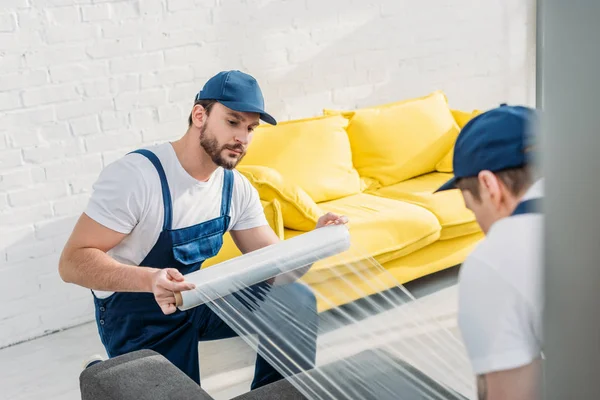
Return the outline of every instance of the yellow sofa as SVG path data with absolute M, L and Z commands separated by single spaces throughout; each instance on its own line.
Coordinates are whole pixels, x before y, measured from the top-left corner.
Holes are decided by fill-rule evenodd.
M 425 96 L 356 110 L 324 110 L 323 115 L 310 118 L 281 122 L 276 126 L 262 125 L 256 130 L 247 154 L 238 167 L 259 192 L 269 223 L 283 240 L 313 229 L 319 216 L 329 211 L 348 216 L 353 248 L 348 252 L 319 262 L 301 279 L 317 291 L 319 311 L 324 311 L 377 292 L 459 264 L 483 236 L 471 212 L 467 210 L 458 191 L 434 193 L 435 189 L 452 176 L 452 149 L 459 131 L 478 111 L 463 111 L 450 108 L 446 97 L 440 90 Z M 219 255 L 205 262 L 205 268 L 229 258 L 241 255 L 228 234 Z

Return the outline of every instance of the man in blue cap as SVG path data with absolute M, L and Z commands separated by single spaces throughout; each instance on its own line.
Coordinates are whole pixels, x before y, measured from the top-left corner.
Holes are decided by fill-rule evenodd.
M 199 269 L 205 260 L 216 255 L 222 247 L 224 233 L 229 232 L 242 253 L 247 253 L 275 243 L 280 240 L 267 223 L 257 191 L 235 168 L 245 154 L 259 120 L 276 125 L 275 119 L 265 111 L 261 89 L 253 77 L 239 71 L 224 71 L 211 78 L 197 96 L 190 114 L 188 131 L 178 140 L 139 149 L 108 165 L 95 183 L 89 204 L 77 223 L 61 255 L 59 269 L 62 280 L 92 289 L 99 335 L 110 357 L 141 349 L 152 349 L 163 355 L 195 381 L 200 384 L 198 342 L 235 336 L 235 332 L 205 304 L 184 312 L 177 309 L 174 293 L 193 289 L 194 285 L 186 282 L 185 275 Z M 259 345 L 267 354 L 276 348 L 291 358 L 288 365 L 278 365 L 292 373 L 310 368 L 315 362 L 317 314 L 315 297 L 309 289 L 296 281 L 282 287 L 260 286 L 249 290 L 246 297 L 256 301 L 234 303 L 241 307 L 249 307 L 253 313 L 261 307 L 262 295 L 295 312 L 261 316 L 264 331 L 276 330 L 279 338 L 261 339 Z M 257 358 L 252 390 L 283 378 L 260 354 Z M 347 223 L 346 218 L 329 213 L 319 219 L 316 228 L 333 223 Z
M 454 178 L 441 187 L 438 191 L 456 189 L 461 191 L 466 205 L 474 214 L 486 237 L 467 258 L 461 268 L 459 279 L 459 298 L 458 323 L 473 370 L 477 377 L 479 399 L 495 399 L 528 400 L 541 398 L 540 381 L 542 350 L 542 263 L 543 217 L 540 207 L 543 190 L 541 180 L 536 180 L 531 156 L 536 118 L 535 111 L 526 107 L 502 105 L 473 118 L 462 130 L 455 143 L 453 162 Z

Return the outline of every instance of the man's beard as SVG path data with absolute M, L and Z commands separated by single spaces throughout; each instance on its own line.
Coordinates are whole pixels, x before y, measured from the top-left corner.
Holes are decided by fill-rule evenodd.
M 206 134 L 207 128 L 206 124 L 201 128 L 200 137 L 200 144 L 205 151 L 211 158 L 215 164 L 226 169 L 234 169 L 245 155 L 245 148 L 240 144 L 219 146 L 217 139 L 209 134 Z M 235 160 L 223 157 L 222 153 L 226 149 L 242 152 Z

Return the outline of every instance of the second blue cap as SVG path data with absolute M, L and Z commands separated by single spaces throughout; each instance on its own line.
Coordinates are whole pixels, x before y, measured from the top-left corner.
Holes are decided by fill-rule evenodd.
M 453 157 L 453 163 L 454 177 L 436 191 L 441 191 L 456 188 L 456 182 L 461 178 L 477 176 L 481 171 L 487 170 L 497 172 L 505 169 L 521 167 L 529 163 L 529 151 L 536 114 L 534 109 L 522 106 L 511 106 L 503 104 L 498 107 L 483 113 L 470 120 L 462 129 L 456 140 Z

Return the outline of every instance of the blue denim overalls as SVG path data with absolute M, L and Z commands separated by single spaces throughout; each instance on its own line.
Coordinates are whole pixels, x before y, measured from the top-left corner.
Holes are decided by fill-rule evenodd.
M 511 215 L 513 216 L 534 213 L 541 213 L 541 199 L 535 198 L 536 199 L 531 199 L 520 202 L 515 209 Z
M 94 297 L 97 324 L 101 340 L 110 358 L 141 349 L 151 349 L 161 354 L 200 385 L 198 342 L 204 340 L 215 340 L 238 335 L 205 304 L 186 311 L 179 311 L 165 316 L 151 293 L 118 292 L 105 299 Z M 221 248 L 230 220 L 229 213 L 234 179 L 232 170 L 225 170 L 222 196 L 221 213 L 219 217 L 186 228 L 172 229 L 172 201 L 166 176 L 158 157 L 148 150 L 142 149 L 133 152 L 145 156 L 153 163 L 160 177 L 164 207 L 164 219 L 163 228 L 157 241 L 140 265 L 157 268 L 176 268 L 184 275 L 199 269 L 204 260 L 216 255 Z M 272 321 L 280 326 L 289 326 L 290 341 L 287 345 L 279 343 L 281 347 L 297 346 L 299 341 L 306 342 L 306 333 L 299 339 L 294 340 L 294 333 L 302 324 L 314 325 L 317 314 L 315 298 L 306 288 L 292 283 L 285 291 L 287 299 L 277 299 L 276 302 L 293 301 L 293 306 L 306 310 L 297 317 L 307 320 L 287 321 Z M 257 356 L 255 373 L 252 389 L 268 384 L 283 377 L 259 355 Z M 310 360 L 299 364 L 304 369 L 310 368 L 316 352 L 316 331 L 308 338 L 308 347 L 304 345 L 303 352 L 311 355 Z

